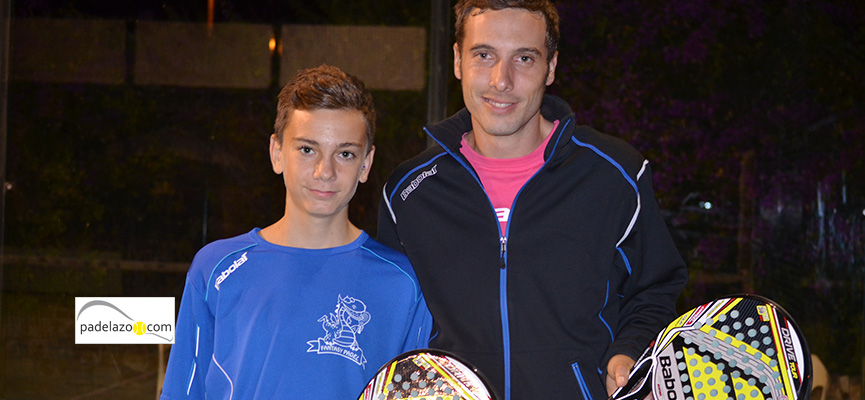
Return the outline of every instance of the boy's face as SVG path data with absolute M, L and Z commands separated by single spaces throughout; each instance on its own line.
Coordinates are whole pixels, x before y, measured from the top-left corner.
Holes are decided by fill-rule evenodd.
M 543 15 L 518 8 L 508 8 L 501 10 L 485 10 L 481 13 L 467 17 L 462 46 L 454 45 L 454 74 L 461 82 L 464 102 L 472 117 L 473 129 L 476 135 L 506 136 L 524 132 L 526 128 L 537 129 L 538 124 L 527 124 L 532 120 L 540 120 L 539 111 L 546 86 L 553 82 L 557 58 L 555 54 L 547 64 L 546 25 Z
M 322 218 L 347 217 L 347 206 L 354 194 L 358 184 L 366 181 L 372 164 L 374 147 L 367 153 L 366 123 L 363 114 L 357 110 L 340 110 L 318 109 L 309 111 L 303 110 L 293 110 L 283 135 L 283 143 L 278 143 L 276 134 L 271 136 L 270 155 L 274 172 L 283 176 L 287 192 L 286 215 L 307 216 Z

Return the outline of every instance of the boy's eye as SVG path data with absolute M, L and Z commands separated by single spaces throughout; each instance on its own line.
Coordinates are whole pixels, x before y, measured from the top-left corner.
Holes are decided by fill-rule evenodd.
M 299 149 L 301 153 L 305 154 L 309 154 L 312 153 L 313 149 L 307 146 L 301 146 Z
M 340 153 L 340 156 L 346 159 L 350 159 L 354 157 L 354 153 L 353 153 L 349 151 L 344 151 Z

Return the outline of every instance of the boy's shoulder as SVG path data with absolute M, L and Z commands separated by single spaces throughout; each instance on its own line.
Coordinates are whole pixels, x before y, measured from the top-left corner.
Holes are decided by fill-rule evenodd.
M 398 269 L 404 274 L 411 278 L 417 284 L 417 277 L 412 265 L 406 255 L 383 244 L 370 236 L 363 245 L 364 248 L 384 263 L 388 264 L 394 268 Z
M 256 229 L 251 231 L 234 237 L 217 240 L 206 245 L 199 250 L 194 258 L 190 269 L 190 273 L 197 272 L 204 272 L 208 273 L 223 261 L 235 254 L 243 253 L 246 250 L 256 247 L 259 243 L 253 235 L 257 235 Z
M 416 295 L 416 300 L 421 296 L 420 291 L 420 287 L 417 276 L 407 256 L 379 242 L 370 236 L 362 245 L 362 248 L 368 252 L 372 257 L 376 265 L 375 270 L 382 271 L 386 268 L 389 275 L 393 277 L 400 277 L 397 279 L 407 279 L 402 282 L 409 284 L 414 288 Z
M 380 254 L 385 255 L 391 258 L 402 260 L 408 260 L 406 255 L 383 244 L 370 235 L 366 234 L 366 238 L 362 244 L 363 246 L 375 251 Z
M 403 268 L 411 269 L 410 263 L 408 257 L 404 254 L 393 249 L 379 242 L 370 236 L 362 243 L 362 247 L 383 261 L 388 263 L 392 263 Z

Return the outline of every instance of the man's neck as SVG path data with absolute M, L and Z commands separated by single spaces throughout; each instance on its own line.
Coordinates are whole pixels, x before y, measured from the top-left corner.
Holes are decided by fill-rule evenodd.
M 292 218 L 286 215 L 278 221 L 260 231 L 260 236 L 267 241 L 278 245 L 299 248 L 318 249 L 331 248 L 346 245 L 357 239 L 362 231 L 355 226 L 346 218 Z
M 499 159 L 506 159 L 522 157 L 534 151 L 546 138 L 551 132 L 554 126 L 553 122 L 546 120 L 538 114 L 537 118 L 537 122 L 529 121 L 525 127 L 519 131 L 509 135 L 491 135 L 478 130 L 473 130 L 467 134 L 465 138 L 468 144 L 477 152 L 485 157 Z

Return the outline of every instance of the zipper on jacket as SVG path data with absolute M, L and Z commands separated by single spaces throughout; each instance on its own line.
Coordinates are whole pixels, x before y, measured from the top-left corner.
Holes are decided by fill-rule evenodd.
M 507 227 L 503 233 L 499 227 L 500 238 L 500 292 L 499 296 L 503 338 L 504 368 L 504 400 L 511 400 L 511 360 L 510 339 L 507 297 L 507 240 L 510 222 L 514 216 L 511 215 L 506 225 Z M 459 153 L 435 137 L 429 129 L 425 127 L 424 131 L 461 165 L 467 170 L 486 195 L 486 190 L 472 167 Z M 522 191 L 531 180 L 535 178 L 542 169 L 552 160 L 555 153 L 555 147 L 540 169 L 534 173 L 518 192 L 513 201 L 511 209 Z M 556 130 L 560 134 L 556 139 L 556 144 L 573 119 L 568 119 Z M 496 217 L 495 223 L 499 226 L 499 222 Z M 495 209 L 490 202 L 494 215 Z
M 500 239 L 501 246 L 500 249 L 500 269 L 506 269 L 506 263 L 507 241 L 507 237 L 503 236 Z

